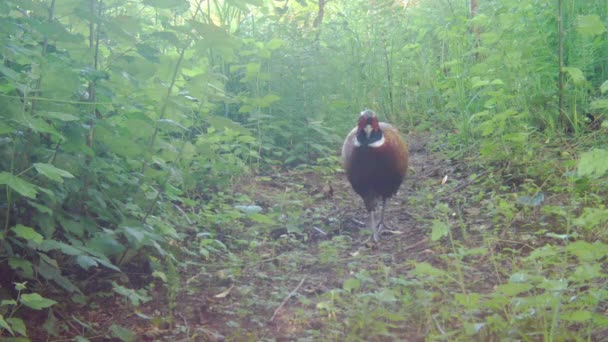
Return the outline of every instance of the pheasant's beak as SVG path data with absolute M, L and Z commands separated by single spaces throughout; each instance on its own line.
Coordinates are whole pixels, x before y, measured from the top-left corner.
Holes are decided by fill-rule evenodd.
M 371 134 L 373 130 L 372 126 L 368 124 L 364 128 L 365 133 L 367 138 L 369 139 Z

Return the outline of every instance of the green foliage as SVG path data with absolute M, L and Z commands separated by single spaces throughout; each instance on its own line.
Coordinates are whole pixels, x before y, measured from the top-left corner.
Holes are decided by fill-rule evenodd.
M 291 167 L 320 176 L 322 185 L 330 185 L 340 170 L 337 150 L 363 108 L 376 109 L 382 118 L 413 134 L 441 135 L 439 148 L 455 162 L 491 175 L 474 189 L 475 194 L 455 199 L 428 190 L 409 204 L 431 214 L 418 219 L 437 248 L 437 259 L 391 266 L 381 258 L 368 269 L 360 269 L 359 251 L 349 254 L 354 242 L 343 235 L 315 244 L 315 263 L 321 271 L 335 269 L 341 280 L 316 303 L 318 313 L 329 320 L 326 339 L 349 340 L 398 339 L 403 320 L 419 328 L 430 339 L 577 339 L 575 328 L 593 333 L 608 325 L 597 309 L 605 295 L 605 270 L 598 266 L 605 257 L 608 153 L 605 149 L 608 80 L 605 1 L 568 1 L 563 8 L 564 64 L 558 66 L 557 4 L 551 0 L 481 1 L 475 12 L 468 1 L 316 1 L 274 2 L 257 0 L 203 1 L 135 0 L 130 2 L 9 0 L 0 2 L 0 196 L 0 269 L 17 282 L 16 292 L 1 295 L 0 330 L 7 336 L 27 336 L 28 321 L 20 318 L 19 308 L 46 310 L 86 303 L 88 275 L 95 274 L 131 307 L 142 306 L 153 298 L 153 284 L 136 285 L 126 268 L 152 263 L 152 278 L 164 286 L 171 325 L 182 285 L 181 273 L 194 265 L 204 275 L 216 260 L 263 259 L 257 252 L 261 245 L 277 253 L 304 247 L 311 226 L 338 232 L 335 215 L 317 206 L 323 191 L 309 191 L 298 181 L 281 183 L 282 193 L 247 197 L 236 192 L 257 172 L 259 183 L 272 189 L 278 172 Z M 475 258 L 492 263 L 495 287 L 476 288 Z M 476 202 L 487 221 L 479 229 L 467 219 L 468 201 Z M 136 339 L 132 331 L 115 323 L 107 336 L 127 341 Z M 531 250 L 497 247 L 506 236 Z M 558 102 L 560 73 L 565 77 L 563 109 Z M 45 329 L 59 334 L 51 310 Z M 227 266 L 232 277 L 245 271 Z M 564 139 L 560 132 L 571 133 L 576 140 Z M 25 282 L 37 285 L 24 294 Z M 284 267 L 300 271 L 293 261 Z M 598 124 L 584 121 L 588 113 Z

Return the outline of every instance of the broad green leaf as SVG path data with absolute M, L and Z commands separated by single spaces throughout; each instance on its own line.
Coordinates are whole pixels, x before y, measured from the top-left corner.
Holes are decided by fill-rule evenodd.
M 567 251 L 578 257 L 581 261 L 593 262 L 602 258 L 608 255 L 608 245 L 599 242 L 591 243 L 584 241 L 579 240 L 566 246 Z
M 593 229 L 597 227 L 601 227 L 603 224 L 608 222 L 608 209 L 604 208 L 584 208 L 582 214 L 578 217 L 573 220 L 574 224 L 582 228 Z
M 359 280 L 355 278 L 350 278 L 346 280 L 345 280 L 343 284 L 343 289 L 347 291 L 358 290 L 360 287 L 360 280 Z
M 29 278 L 33 278 L 33 275 L 34 276 L 32 263 L 29 260 L 17 258 L 9 258 L 8 261 L 9 266 L 14 270 L 21 270 L 26 277 Z
M 1 300 L 0 303 L 0 307 L 3 306 L 12 306 L 17 305 L 17 302 L 15 300 L 11 299 L 12 300 Z
M 268 225 L 272 225 L 276 224 L 276 221 L 269 216 L 264 214 L 254 213 L 248 216 L 249 218 L 258 223 L 266 224 Z
M 37 132 L 43 133 L 47 133 L 51 134 L 56 137 L 63 138 L 61 133 L 58 131 L 51 125 L 43 119 L 38 117 L 32 119 L 26 123 L 27 126 L 33 130 Z
M 249 76 L 253 76 L 257 75 L 260 72 L 261 68 L 261 64 L 259 63 L 250 63 L 246 65 L 246 74 Z
M 594 150 L 587 152 L 582 153 L 578 164 L 578 168 L 577 172 L 579 176 L 586 176 L 596 178 L 603 176 L 608 170 L 608 150 L 600 149 L 594 149 Z
M 16 236 L 26 240 L 28 241 L 32 241 L 38 244 L 42 243 L 44 239 L 44 237 L 31 227 L 24 226 L 20 224 L 19 224 L 15 226 L 10 229 L 15 233 Z
M 579 15 L 576 22 L 576 30 L 580 33 L 585 35 L 594 36 L 599 35 L 605 32 L 606 28 L 601 18 L 597 15 Z
M 14 336 L 15 335 L 7 321 L 5 321 L 1 313 L 0 315 L 0 328 L 6 329 L 10 334 Z
M 607 80 L 605 81 L 604 81 L 600 87 L 600 90 L 603 95 L 605 93 L 608 92 L 608 80 Z
M 448 235 L 450 227 L 447 223 L 441 220 L 433 220 L 432 227 L 431 239 L 432 241 L 436 241 Z
M 222 128 L 229 128 L 234 130 L 242 134 L 247 135 L 251 134 L 250 130 L 238 123 L 228 118 L 220 116 L 214 115 L 210 115 L 204 119 L 213 127 L 218 129 Z
M 117 255 L 125 251 L 125 247 L 118 242 L 115 238 L 108 234 L 100 234 L 87 242 L 87 246 L 93 250 L 100 252 L 106 256 L 112 256 Z
M 280 100 L 280 97 L 274 94 L 266 94 L 258 103 L 258 105 L 263 108 L 269 107 L 274 103 Z
M 40 259 L 37 268 L 38 273 L 46 279 L 54 281 L 58 285 L 65 290 L 69 292 L 77 292 L 80 290 L 72 282 L 71 280 L 61 274 L 57 261 L 43 253 L 38 253 Z
M 279 48 L 284 45 L 285 41 L 281 39 L 275 38 L 271 40 L 266 44 L 266 48 L 267 48 L 270 50 L 275 50 Z
M 85 254 L 81 250 L 71 245 L 69 245 L 63 242 L 52 239 L 48 239 L 40 244 L 39 249 L 41 251 L 47 252 L 51 250 L 58 250 L 67 255 L 75 256 Z
M 41 21 L 33 25 L 36 30 L 45 37 L 51 40 L 55 41 L 77 43 L 81 41 L 83 37 L 70 33 L 63 24 L 56 20 L 50 21 L 44 20 L 46 21 Z
M 585 310 L 575 310 L 577 311 L 570 312 L 566 312 L 561 314 L 562 319 L 566 321 L 573 322 L 583 322 L 591 320 L 592 316 L 592 312 Z
M 4 65 L 5 64 L 0 63 L 0 73 L 5 75 L 5 76 L 9 78 L 13 81 L 19 82 L 20 80 L 20 74 Z
M 574 67 L 564 67 L 562 68 L 563 72 L 567 73 L 575 84 L 580 84 L 585 81 L 585 77 L 583 71 L 578 68 Z
M 38 191 L 35 185 L 28 182 L 19 177 L 7 172 L 0 172 L 0 185 L 6 185 L 18 193 L 26 197 L 31 198 L 35 198 Z
M 26 326 L 24 322 L 21 318 L 13 317 L 11 318 L 7 318 L 6 320 L 11 326 L 13 331 L 23 336 L 27 336 L 27 331 Z
M 54 181 L 61 183 L 63 182 L 63 178 L 74 178 L 74 175 L 73 175 L 67 171 L 58 168 L 51 164 L 43 163 L 33 163 L 35 169 L 41 174 Z
M 110 327 L 110 331 L 112 332 L 112 336 L 117 338 L 125 342 L 132 342 L 136 340 L 136 334 L 132 331 L 126 328 L 116 324 L 112 324 Z
M 595 278 L 599 278 L 602 277 L 602 272 L 601 265 L 596 263 L 582 263 L 577 266 L 574 272 L 569 278 L 569 280 L 575 281 L 579 283 L 583 283 L 583 282 L 587 283 L 591 281 Z
M 84 255 L 79 255 L 76 259 L 76 261 L 80 267 L 81 267 L 86 270 L 87 270 L 92 267 L 97 267 L 98 265 L 97 261 L 92 257 Z
M 497 291 L 505 295 L 505 296 L 512 297 L 529 290 L 532 288 L 532 285 L 527 283 L 508 283 L 500 285 L 499 286 L 497 290 Z
M 598 100 L 592 101 L 590 105 L 591 107 L 591 109 L 608 109 L 608 99 L 600 99 Z
M 47 308 L 57 304 L 57 302 L 51 299 L 45 298 L 40 295 L 41 294 L 35 293 L 29 294 L 22 294 L 20 298 L 20 302 L 26 306 L 35 310 L 39 310 Z
M 429 263 L 425 262 L 421 262 L 423 263 L 416 263 L 416 266 L 413 272 L 414 273 L 418 275 L 437 276 L 435 277 L 443 276 L 447 273 L 446 272 L 440 269 L 434 267 Z

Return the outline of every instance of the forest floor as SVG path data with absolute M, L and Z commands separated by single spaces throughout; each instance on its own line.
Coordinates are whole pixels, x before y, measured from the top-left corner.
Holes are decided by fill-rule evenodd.
M 436 191 L 441 191 L 442 176 L 452 173 L 452 166 L 442 164 L 428 149 L 428 143 L 417 139 L 414 144 L 410 143 L 410 172 L 399 192 L 389 203 L 386 212 L 387 224 L 395 233 L 384 233 L 379 243 L 372 243 L 370 232 L 366 229 L 367 213 L 360 197 L 353 191 L 343 173 L 329 179 L 311 171 L 294 171 L 273 175 L 271 181 L 258 181 L 254 178 L 242 186 L 242 190 L 256 200 L 257 204 L 270 207 L 285 199 L 284 191 L 289 193 L 288 199 L 315 198 L 307 203 L 303 217 L 309 224 L 324 223 L 324 227 L 303 226 L 304 237 L 291 235 L 281 229 L 271 232 L 273 242 L 259 246 L 256 251 L 263 259 L 243 266 L 238 277 L 228 280 L 222 275 L 204 279 L 196 279 L 197 274 L 188 274 L 185 278 L 191 283 L 182 288 L 199 289 L 178 295 L 175 310 L 176 324 L 185 328 L 180 337 L 186 340 L 266 340 L 289 341 L 303 338 L 322 339 L 332 321 L 341 319 L 338 310 L 326 310 L 318 303 L 325 303 L 327 294 L 334 289 L 342 289 L 344 282 L 356 272 L 368 270 L 372 273 L 389 266 L 392 273 L 406 275 L 412 268 L 413 262 L 439 262 L 429 242 L 429 228 L 419 222 L 425 213 L 412 214 L 418 209 L 407 204 L 422 184 L 434 187 Z M 392 329 L 408 340 L 421 340 L 426 332 L 402 326 Z M 318 220 L 306 219 L 316 215 Z M 155 306 L 148 304 L 151 310 Z
M 507 224 L 497 225 L 496 210 L 490 210 L 488 185 L 499 184 L 509 191 L 509 182 L 526 182 L 477 169 L 465 160 L 451 160 L 435 150 L 440 144 L 410 132 L 410 171 L 397 195 L 389 202 L 386 212 L 386 222 L 393 232 L 383 234 L 379 243 L 370 243 L 371 234 L 365 226 L 367 215 L 361 199 L 353 191 L 342 173 L 330 175 L 312 170 L 293 170 L 249 178 L 237 186 L 237 191 L 246 194 L 265 210 L 280 208 L 285 224 L 274 224 L 275 230 L 263 229 L 264 224 L 253 220 L 246 224 L 243 241 L 257 241 L 218 259 L 207 260 L 192 252 L 191 260 L 180 260 L 190 265 L 178 276 L 180 283 L 156 280 L 146 289 L 151 299 L 138 306 L 110 292 L 97 303 L 79 308 L 58 318 L 69 322 L 70 316 L 91 325 L 81 327 L 73 322 L 68 329 L 71 335 L 91 329 L 100 332 L 98 340 L 107 340 L 104 335 L 144 341 L 287 341 L 327 340 L 422 341 L 432 335 L 439 339 L 459 339 L 451 332 L 475 329 L 479 340 L 497 340 L 496 336 L 485 335 L 480 331 L 485 315 L 475 307 L 480 296 L 491 296 L 498 286 L 508 281 L 513 272 L 533 250 L 548 243 L 547 237 L 529 232 L 532 224 L 540 225 L 537 209 L 511 209 Z M 564 202 L 568 199 L 556 195 L 545 200 L 550 203 Z M 237 245 L 232 241 L 223 241 L 227 245 Z

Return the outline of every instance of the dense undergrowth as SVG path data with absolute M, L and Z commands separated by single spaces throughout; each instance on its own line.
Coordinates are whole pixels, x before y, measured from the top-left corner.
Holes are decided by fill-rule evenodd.
M 133 334 L 116 322 L 108 332 L 64 313 L 74 308 L 95 307 L 100 299 L 117 296 L 136 309 L 161 293 L 165 298 L 164 324 L 175 327 L 173 312 L 179 295 L 193 290 L 183 278 L 186 273 L 215 274 L 214 264 L 235 265 L 218 278 L 232 280 L 248 276 L 241 266 L 263 261 L 258 253 L 315 258 L 322 269 L 340 268 L 340 285 L 328 289 L 298 317 L 303 321 L 323 316 L 322 337 L 339 340 L 393 338 L 407 331 L 419 332 L 413 339 L 544 340 L 599 340 L 606 336 L 606 273 L 608 213 L 608 138 L 605 117 L 608 106 L 608 72 L 607 5 L 605 1 L 452 1 L 444 0 L 351 2 L 234 0 L 230 1 L 106 0 L 7 0 L 0 2 L 0 186 L 0 330 L 3 338 L 26 338 L 30 329 L 53 337 L 78 335 L 81 340 L 106 335 L 129 341 Z M 340 233 L 340 210 L 317 203 L 333 192 L 331 185 L 340 176 L 337 150 L 361 108 L 373 108 L 416 140 L 427 140 L 448 179 L 444 192 L 433 191 L 435 175 L 424 175 L 414 164 L 411 173 L 422 179 L 409 194 L 409 211 L 431 241 L 433 259 L 413 259 L 392 264 L 351 260 L 354 243 L 341 235 L 308 240 L 314 231 Z M 318 191 L 311 193 L 293 171 L 316 174 Z M 311 328 L 301 336 L 319 336 Z

